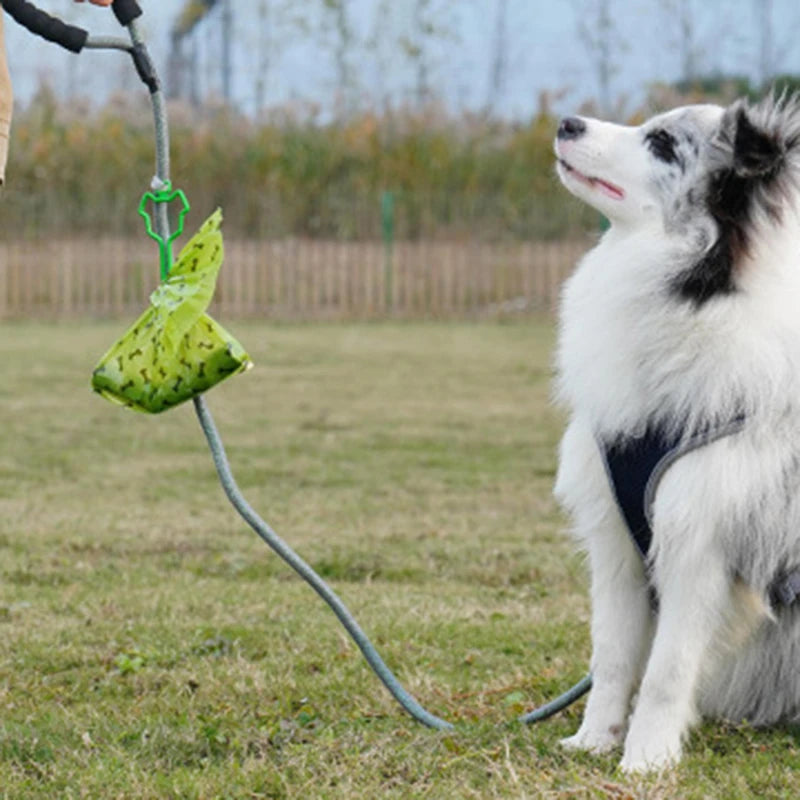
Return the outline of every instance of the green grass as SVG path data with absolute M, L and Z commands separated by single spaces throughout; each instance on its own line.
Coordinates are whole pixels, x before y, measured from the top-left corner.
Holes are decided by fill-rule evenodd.
M 220 491 L 191 405 L 152 419 L 115 408 L 87 391 L 91 366 L 124 325 L 51 326 L 12 323 L 0 326 L 2 428 L 0 438 L 0 798 L 762 798 L 798 796 L 799 735 L 788 729 L 764 732 L 706 724 L 693 735 L 682 768 L 667 776 L 630 783 L 615 770 L 618 755 L 594 759 L 560 752 L 556 740 L 576 729 L 582 704 L 531 730 L 512 723 L 516 715 L 563 690 L 585 673 L 589 650 L 584 569 L 562 534 L 564 524 L 550 495 L 562 419 L 548 404 L 553 329 L 543 321 L 466 325 L 233 326 L 256 360 L 258 368 L 215 389 L 208 397 L 249 502 L 331 582 L 401 679 L 427 708 L 458 723 L 455 733 L 430 732 L 406 717 L 371 673 L 328 609 L 239 520 Z

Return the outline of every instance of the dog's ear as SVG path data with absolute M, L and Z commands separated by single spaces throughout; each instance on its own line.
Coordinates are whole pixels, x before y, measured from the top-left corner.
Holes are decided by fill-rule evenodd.
M 727 110 L 723 119 L 722 125 L 732 148 L 732 168 L 735 176 L 746 179 L 762 179 L 774 176 L 779 170 L 783 162 L 786 151 L 785 143 L 775 131 L 771 131 L 757 120 L 758 116 L 745 103 L 737 102 Z

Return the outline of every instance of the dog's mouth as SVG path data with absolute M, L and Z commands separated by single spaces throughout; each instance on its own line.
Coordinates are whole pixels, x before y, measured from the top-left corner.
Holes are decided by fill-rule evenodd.
M 614 200 L 618 201 L 624 199 L 625 194 L 622 188 L 602 179 L 586 175 L 575 168 L 562 158 L 559 157 L 558 162 L 566 174 L 576 181 L 585 185 L 592 189 L 597 190 Z

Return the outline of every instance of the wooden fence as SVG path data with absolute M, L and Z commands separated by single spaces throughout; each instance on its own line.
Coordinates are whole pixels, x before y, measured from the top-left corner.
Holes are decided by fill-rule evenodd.
M 587 246 L 587 242 L 398 242 L 389 251 L 380 243 L 288 239 L 227 242 L 224 262 L 212 311 L 225 318 L 242 317 L 289 319 L 450 318 L 476 316 L 493 316 L 554 308 L 561 283 Z M 156 282 L 158 272 L 156 247 L 142 236 L 136 239 L 57 239 L 0 243 L 0 318 L 38 317 L 47 318 L 130 316 L 142 311 Z

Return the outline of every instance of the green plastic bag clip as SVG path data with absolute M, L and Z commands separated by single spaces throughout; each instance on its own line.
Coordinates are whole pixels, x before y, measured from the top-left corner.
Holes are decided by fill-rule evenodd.
M 183 233 L 185 218 L 190 209 L 190 204 L 182 189 L 173 190 L 170 182 L 166 181 L 161 189 L 155 189 L 144 194 L 139 205 L 138 212 L 145 222 L 147 235 L 158 243 L 160 256 L 160 276 L 162 281 L 167 279 L 172 267 L 172 242 Z M 147 204 L 150 200 L 155 205 L 172 203 L 176 199 L 180 199 L 182 206 L 179 212 L 175 231 L 166 239 L 154 230 L 151 218 L 147 211 Z

